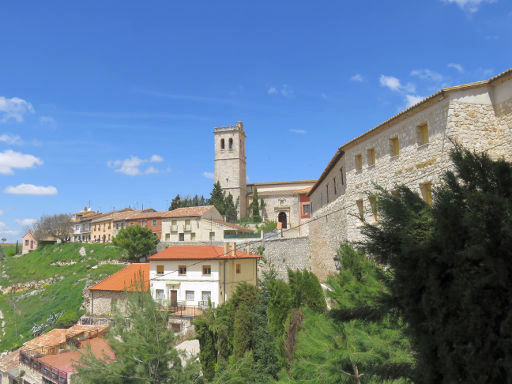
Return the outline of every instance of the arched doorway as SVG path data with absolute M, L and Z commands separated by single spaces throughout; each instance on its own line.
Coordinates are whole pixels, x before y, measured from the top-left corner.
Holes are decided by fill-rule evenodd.
M 282 224 L 282 228 L 285 229 L 287 228 L 287 216 L 285 212 L 280 212 L 278 216 L 278 221 Z

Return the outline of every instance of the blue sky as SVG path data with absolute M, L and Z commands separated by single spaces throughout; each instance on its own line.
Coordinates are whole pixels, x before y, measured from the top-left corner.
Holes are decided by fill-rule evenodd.
M 509 0 L 349 1 L 172 2 L 168 1 L 56 1 L 33 1 L 3 2 L 0 6 L 0 236 L 12 241 L 22 237 L 24 226 L 44 214 L 78 211 L 91 200 L 92 209 L 106 211 L 132 205 L 165 210 L 174 194 L 209 194 L 212 185 L 213 159 L 213 127 L 244 121 L 247 138 L 248 172 L 249 182 L 317 178 L 339 146 L 413 103 L 445 86 L 486 79 L 512 66 L 512 4 Z

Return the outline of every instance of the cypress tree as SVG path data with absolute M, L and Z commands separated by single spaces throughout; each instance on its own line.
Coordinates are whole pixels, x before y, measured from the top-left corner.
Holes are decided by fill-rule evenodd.
M 221 215 L 225 216 L 225 196 L 224 191 L 223 191 L 219 181 L 215 182 L 212 190 L 210 195 L 209 204 L 214 205 Z

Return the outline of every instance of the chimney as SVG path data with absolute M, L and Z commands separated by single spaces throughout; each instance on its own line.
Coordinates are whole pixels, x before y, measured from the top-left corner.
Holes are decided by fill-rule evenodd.
M 226 242 L 224 244 L 224 255 L 227 256 L 229 255 L 229 244 L 230 243 Z
M 231 257 L 236 257 L 236 242 L 233 242 L 232 244 L 231 253 Z

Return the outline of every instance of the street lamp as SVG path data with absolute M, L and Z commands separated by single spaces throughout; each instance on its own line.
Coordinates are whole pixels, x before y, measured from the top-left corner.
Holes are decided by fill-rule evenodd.
M 339 271 L 340 271 L 340 260 L 337 255 L 333 258 L 333 259 L 335 266 L 336 270 Z

